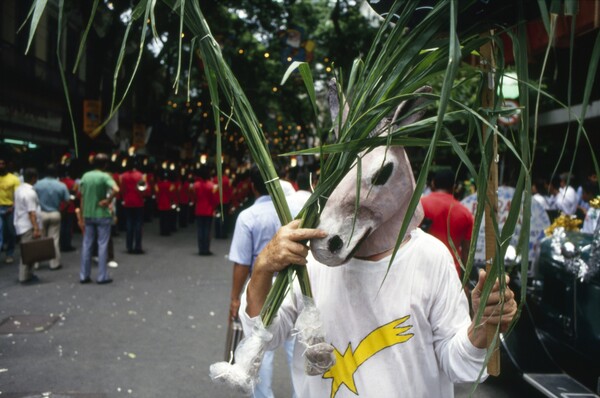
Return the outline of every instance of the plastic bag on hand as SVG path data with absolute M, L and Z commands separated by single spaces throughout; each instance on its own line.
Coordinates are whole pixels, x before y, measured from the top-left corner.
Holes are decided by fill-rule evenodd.
M 210 376 L 213 381 L 224 383 L 236 391 L 247 395 L 251 395 L 258 381 L 258 375 L 264 354 L 266 345 L 272 338 L 272 334 L 264 327 L 261 321 L 257 321 L 251 334 L 242 339 L 236 349 L 234 354 L 235 362 L 234 364 L 224 361 L 215 363 L 210 366 Z
M 311 298 L 304 297 L 304 308 L 296 320 L 295 331 L 298 341 L 307 347 L 304 353 L 305 359 L 305 373 L 309 375 L 320 375 L 324 373 L 335 364 L 335 357 L 333 353 L 334 348 L 330 344 L 326 343 L 319 311 Z

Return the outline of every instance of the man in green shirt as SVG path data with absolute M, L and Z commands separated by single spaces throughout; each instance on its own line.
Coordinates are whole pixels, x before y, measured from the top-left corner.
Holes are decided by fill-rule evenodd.
M 91 259 L 93 242 L 97 239 L 98 249 L 98 274 L 96 280 L 98 284 L 106 284 L 112 282 L 107 270 L 108 244 L 112 219 L 109 207 L 113 198 L 119 190 L 117 185 L 113 179 L 106 171 L 109 160 L 107 154 L 100 153 L 95 156 L 93 161 L 94 169 L 84 174 L 80 182 L 81 200 L 80 206 L 82 214 L 80 226 L 84 232 L 80 276 L 80 283 L 91 283 Z

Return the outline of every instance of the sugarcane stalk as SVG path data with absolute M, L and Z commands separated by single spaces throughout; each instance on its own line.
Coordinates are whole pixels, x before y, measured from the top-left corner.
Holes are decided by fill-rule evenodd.
M 492 139 L 492 156 L 490 160 L 486 194 L 485 211 L 485 245 L 486 273 L 490 276 L 496 255 L 496 234 L 494 226 L 497 225 L 498 205 L 498 199 L 497 195 L 498 187 L 498 150 L 497 137 L 489 127 L 484 125 L 482 130 L 484 142 L 488 139 Z M 481 94 L 481 100 L 483 109 L 493 110 L 495 101 L 495 82 L 493 74 L 495 66 L 493 42 L 488 39 L 480 49 L 481 59 L 481 67 L 484 74 L 483 78 L 484 82 Z M 496 376 L 500 375 L 500 359 L 498 342 L 496 337 L 497 333 L 497 328 L 492 325 L 486 325 L 486 331 L 488 348 L 494 343 L 493 351 L 489 359 L 487 366 L 488 375 Z M 494 134 L 490 137 L 489 138 L 489 134 Z

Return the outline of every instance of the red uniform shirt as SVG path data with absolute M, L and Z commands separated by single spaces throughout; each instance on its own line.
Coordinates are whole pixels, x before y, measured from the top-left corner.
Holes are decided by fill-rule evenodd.
M 138 184 L 143 178 L 142 173 L 136 170 L 131 170 L 123 173 L 120 177 L 120 182 L 121 196 L 123 200 L 123 206 L 129 208 L 140 207 L 144 206 L 143 192 L 138 189 Z
M 450 238 L 459 256 L 462 256 L 461 243 L 465 240 L 470 240 L 471 238 L 474 219 L 470 211 L 450 194 L 443 192 L 434 192 L 420 199 L 424 210 L 424 216 L 432 221 L 430 228 L 428 232 L 440 240 L 448 247 L 454 258 L 457 271 L 461 272 L 459 263 L 449 243 Z
M 157 210 L 162 211 L 171 210 L 171 195 L 170 193 L 173 188 L 173 186 L 171 182 L 167 180 L 159 180 L 155 185 L 156 194 L 156 198 Z
M 190 192 L 191 185 L 189 181 L 183 181 L 180 186 L 179 195 L 180 204 L 188 205 L 191 201 L 191 197 Z
M 214 184 L 210 181 L 199 179 L 194 183 L 195 203 L 195 216 L 212 216 L 218 203 L 218 192 Z
M 65 184 L 70 194 L 73 194 L 75 190 L 75 180 L 69 177 L 64 177 L 59 180 Z M 75 205 L 74 200 L 70 200 L 65 204 L 65 202 L 61 203 L 61 211 L 64 210 L 69 213 L 75 213 Z

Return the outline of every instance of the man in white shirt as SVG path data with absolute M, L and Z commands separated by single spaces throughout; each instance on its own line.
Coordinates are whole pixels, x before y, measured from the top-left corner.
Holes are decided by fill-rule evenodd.
M 23 173 L 24 183 L 18 186 L 15 192 L 15 197 L 14 204 L 15 208 L 14 213 L 14 224 L 16 232 L 22 243 L 40 238 L 41 234 L 41 210 L 38 197 L 32 185 L 37 182 L 38 176 L 37 170 L 33 168 L 26 168 Z M 38 278 L 32 272 L 34 264 L 25 264 L 21 261 L 19 268 L 19 282 L 22 284 L 29 284 L 37 282 Z
M 569 176 L 566 172 L 558 176 L 554 176 L 551 181 L 549 188 L 550 195 L 553 195 L 554 199 L 553 209 L 559 210 L 567 215 L 575 215 L 577 210 L 578 200 L 577 194 L 574 188 L 566 184 Z

